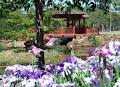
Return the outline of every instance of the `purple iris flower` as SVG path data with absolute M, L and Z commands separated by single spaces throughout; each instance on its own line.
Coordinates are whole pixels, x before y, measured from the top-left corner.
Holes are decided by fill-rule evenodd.
M 106 57 L 108 57 L 113 55 L 112 52 L 105 47 L 102 47 L 100 50 L 101 55 L 102 54 Z
M 42 52 L 43 51 L 44 53 L 44 50 L 40 48 L 38 48 L 34 46 L 31 51 L 34 55 L 39 55 L 41 51 Z
M 51 73 L 54 74 L 56 74 L 56 65 L 54 64 L 48 64 L 50 65 L 46 65 L 46 70 Z
M 27 78 L 29 78 L 35 74 L 33 72 L 29 72 L 27 76 Z
M 98 87 L 100 87 L 100 81 L 96 78 L 94 79 L 91 80 L 91 81 L 93 85 L 93 86 Z
M 120 54 L 120 41 L 112 41 L 110 42 L 109 43 L 109 47 L 113 54 L 117 56 Z
M 115 50 L 116 51 L 120 51 L 120 41 L 119 44 L 115 44 L 114 42 L 113 46 Z
M 116 53 L 115 54 L 116 56 L 119 55 L 120 49 L 120 41 L 119 44 L 115 44 L 114 42 L 113 46 L 114 50 Z
M 34 74 L 34 78 L 37 79 L 41 77 L 42 77 L 43 73 L 44 74 L 41 70 L 37 70 Z
M 58 65 L 61 67 L 64 67 L 64 64 L 62 63 Z
M 45 66 L 47 70 L 48 71 L 52 71 L 50 70 L 55 69 L 55 65 L 53 64 L 49 64 Z
M 92 56 L 97 52 L 99 51 L 99 48 L 93 48 L 89 50 L 88 55 L 88 56 Z
M 28 76 L 29 74 L 29 79 L 36 79 L 40 78 L 47 73 L 46 71 L 38 70 L 37 71 L 33 73 L 29 73 Z
M 37 79 L 37 77 L 33 74 L 28 78 L 31 79 Z
M 111 67 L 106 67 L 105 71 L 105 75 L 110 81 L 111 77 L 112 79 L 114 75 L 113 71 L 113 68 Z
M 105 57 L 109 57 L 113 55 L 113 53 L 108 49 L 104 46 L 100 48 L 95 48 L 89 49 L 91 50 L 87 53 L 90 54 L 87 56 L 92 56 L 98 53 L 100 53 Z
M 28 75 L 29 71 L 25 69 L 21 69 L 20 71 L 20 75 L 24 77 L 28 77 Z
M 51 47 L 54 46 L 54 45 L 57 40 L 57 38 L 50 38 L 48 42 L 45 44 L 47 47 Z
M 94 66 L 92 70 L 92 73 L 97 76 L 100 72 L 100 67 Z
M 68 57 L 70 58 L 66 58 L 64 62 L 66 62 L 73 63 L 73 64 L 77 63 L 77 59 L 76 58 Z
M 62 62 L 61 64 L 57 64 L 56 73 L 57 74 L 59 74 L 64 71 L 64 64 Z
M 75 83 L 65 83 L 63 84 L 53 84 L 52 87 L 75 87 Z
M 93 67 L 95 66 L 99 63 L 99 59 L 95 56 L 91 56 L 87 57 L 88 64 L 92 65 L 88 67 L 92 67 L 91 66 Z

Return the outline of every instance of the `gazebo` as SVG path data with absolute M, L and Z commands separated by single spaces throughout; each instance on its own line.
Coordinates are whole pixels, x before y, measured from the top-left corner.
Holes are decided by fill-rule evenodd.
M 64 18 L 66 22 L 66 27 L 62 26 L 57 29 L 57 32 L 50 32 L 47 34 L 46 35 L 48 36 L 55 37 L 59 38 L 60 37 L 72 38 L 78 35 L 85 34 L 86 35 L 95 33 L 94 30 L 94 29 L 86 27 L 85 24 L 85 20 L 91 17 L 89 16 L 84 12 L 74 13 L 70 12 L 72 13 L 58 13 L 52 17 L 55 18 Z

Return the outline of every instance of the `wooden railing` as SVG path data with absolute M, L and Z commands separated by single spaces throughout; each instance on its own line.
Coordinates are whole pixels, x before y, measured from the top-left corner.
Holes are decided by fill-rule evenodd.
M 87 28 L 83 27 L 79 28 L 80 27 L 61 27 L 57 28 L 55 31 L 48 33 L 51 34 L 98 34 L 99 32 L 97 29 L 89 27 L 85 27 Z
M 75 27 L 59 27 L 58 29 L 52 32 L 49 33 L 53 34 L 75 34 Z

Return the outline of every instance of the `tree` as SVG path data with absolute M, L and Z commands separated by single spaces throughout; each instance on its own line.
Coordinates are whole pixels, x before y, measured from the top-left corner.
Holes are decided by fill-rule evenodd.
M 110 16 L 109 16 L 111 13 L 105 15 L 103 11 L 99 9 L 97 9 L 93 12 L 89 12 L 88 14 L 89 14 L 91 18 L 86 22 L 88 26 L 90 26 L 96 24 L 97 24 L 97 27 L 98 25 L 101 29 L 102 30 L 108 29 L 109 27 L 108 28 L 110 21 Z
M 35 17 L 36 22 L 36 26 L 37 32 L 36 30 L 37 36 L 36 35 L 37 43 L 37 47 L 43 49 L 45 48 L 43 48 L 44 46 L 44 39 L 43 41 L 44 33 L 42 27 L 43 23 L 42 25 L 43 15 L 43 0 L 34 0 L 35 4 L 36 12 L 36 19 Z M 36 56 L 38 57 L 38 67 L 42 69 L 43 69 L 45 63 L 44 56 L 44 52 L 40 52 L 40 56 Z

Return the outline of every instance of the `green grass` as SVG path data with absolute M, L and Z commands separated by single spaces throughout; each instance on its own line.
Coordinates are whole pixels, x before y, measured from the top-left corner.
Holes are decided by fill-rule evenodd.
M 6 66 L 10 65 L 17 64 L 27 65 L 32 63 L 33 61 L 34 58 L 35 60 L 35 55 L 31 54 L 33 53 L 26 52 L 22 49 L 18 49 L 14 48 L 9 50 L 4 50 L 0 52 L 0 66 Z M 66 55 L 63 53 L 61 53 L 55 50 L 46 50 L 45 53 L 45 60 L 47 64 L 50 63 L 56 63 L 61 61 L 68 55 Z
M 20 64 L 25 65 L 32 64 L 33 62 L 34 59 L 35 61 L 35 57 L 36 56 L 32 55 L 33 54 L 28 52 L 22 51 L 18 51 L 21 49 L 17 49 L 13 48 L 15 49 L 5 50 L 1 51 L 0 54 L 0 74 L 2 74 L 3 73 L 5 68 L 7 67 L 5 66 L 8 66 L 16 64 Z M 48 50 L 50 51 L 45 51 L 45 60 L 46 64 L 57 63 L 61 61 L 63 61 L 66 56 L 65 54 L 62 54 L 54 50 Z
M 0 74 L 3 74 L 6 67 L 12 65 L 16 64 L 20 64 L 25 65 L 33 63 L 32 62 L 32 58 L 33 60 L 32 56 L 33 55 L 27 52 L 22 52 L 16 53 L 18 52 L 14 51 L 15 49 L 13 50 L 14 49 L 10 50 L 4 50 L 0 52 Z M 16 50 L 17 50 L 18 49 L 16 49 Z
M 120 34 L 120 31 L 110 31 L 108 32 L 100 32 L 100 34 Z
M 23 64 L 24 65 L 32 63 L 32 54 L 31 54 L 27 52 L 21 52 L 17 53 L 11 50 L 6 50 L 8 51 L 4 51 L 0 52 L 0 66 L 3 66 L 17 64 Z
M 7 66 L 0 66 L 0 75 L 3 74 L 6 67 Z

